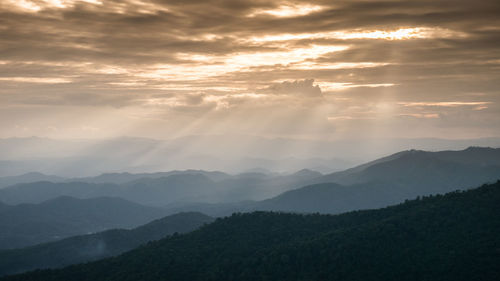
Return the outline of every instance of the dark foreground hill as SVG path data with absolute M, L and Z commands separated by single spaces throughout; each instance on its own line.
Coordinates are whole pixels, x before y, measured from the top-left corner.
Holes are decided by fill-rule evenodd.
M 500 182 L 472 190 L 429 197 L 378 210 L 352 212 L 340 215 L 306 215 L 259 212 L 247 214 L 237 214 L 220 220 L 185 235 L 177 235 L 151 243 L 117 257 L 87 264 L 72 266 L 59 270 L 44 270 L 6 278 L 1 280 L 96 280 L 257 280 L 417 280 L 498 280 L 500 272 L 500 193 Z
M 175 233 L 186 233 L 202 226 L 203 224 L 212 222 L 213 218 L 200 213 L 181 213 L 165 217 L 131 230 L 121 229 L 115 229 L 93 234 L 73 237 L 50 243 L 42 244 L 21 249 L 5 250 L 0 251 L 0 276 L 41 268 L 54 268 L 72 264 L 80 263 L 120 254 L 149 241 L 154 241 Z
M 88 199 L 78 199 L 70 197 L 60 197 L 38 204 L 23 204 L 12 206 L 6 205 L 0 208 L 0 249 L 8 249 L 19 248 L 46 242 L 50 242 L 72 236 L 92 233 L 114 228 L 132 228 L 162 217 L 166 215 L 166 211 L 160 208 L 149 207 L 118 198 L 104 197 Z

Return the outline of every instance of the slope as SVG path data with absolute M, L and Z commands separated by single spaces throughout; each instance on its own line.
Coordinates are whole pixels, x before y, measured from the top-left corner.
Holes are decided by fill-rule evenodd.
M 318 179 L 316 183 L 333 182 L 344 185 L 371 182 L 388 182 L 413 187 L 425 185 L 428 193 L 447 192 L 455 189 L 473 187 L 488 181 L 494 181 L 500 177 L 500 149 L 475 147 L 469 147 L 468 149 L 457 151 L 446 151 L 432 152 L 413 150 L 400 152 L 345 171 L 330 174 Z
M 14 206 L 7 206 L 0 214 L 0 249 L 8 249 L 24 247 L 45 242 L 53 241 L 72 236 L 91 233 L 113 228 L 131 228 L 159 218 L 165 215 L 166 211 L 160 208 L 148 207 L 117 198 L 104 197 L 89 199 L 78 199 L 70 197 L 60 197 L 38 204 L 22 204 Z
M 300 215 L 259 212 L 248 214 L 236 214 L 228 218 L 222 219 L 189 234 L 177 235 L 151 243 L 117 257 L 82 265 L 72 266 L 59 270 L 37 271 L 22 275 L 8 277 L 1 280 L 97 280 L 119 280 L 123 281 L 140 280 L 347 280 L 497 280 L 500 273 L 499 233 L 500 225 L 500 182 L 473 190 L 409 201 L 399 205 L 378 210 L 353 212 L 335 216 L 327 215 Z
M 80 263 L 116 255 L 132 249 L 146 242 L 160 239 L 168 235 L 175 233 L 183 233 L 191 231 L 205 224 L 214 221 L 211 217 L 198 213 L 182 213 L 176 214 L 159 219 L 142 226 L 130 230 L 122 229 L 115 229 L 87 235 L 72 237 L 55 242 L 42 244 L 21 249 L 5 250 L 0 250 L 0 276 L 41 268 L 54 268 L 72 264 Z

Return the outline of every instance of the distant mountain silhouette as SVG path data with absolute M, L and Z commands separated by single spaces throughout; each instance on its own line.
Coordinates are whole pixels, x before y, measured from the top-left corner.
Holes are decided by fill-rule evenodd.
M 324 175 L 319 172 L 308 169 L 302 169 L 292 174 L 291 177 L 293 177 L 302 180 L 311 180 L 322 176 Z
M 226 173 L 215 171 L 191 170 L 184 170 L 182 171 L 156 172 L 157 173 L 108 173 L 102 174 L 98 176 L 93 177 L 77 178 L 69 179 L 69 181 L 74 182 L 101 183 L 106 183 L 123 184 L 142 179 L 153 179 L 167 177 L 173 175 L 187 175 L 200 174 L 205 176 L 214 181 L 218 181 L 224 179 L 232 177 Z
M 429 152 L 412 150 L 402 152 L 344 171 L 317 178 L 320 182 L 333 182 L 308 186 L 284 193 L 274 198 L 257 203 L 252 209 L 301 212 L 337 213 L 362 209 L 378 208 L 401 202 L 405 200 L 432 194 L 441 194 L 459 189 L 464 189 L 479 185 L 486 182 L 493 182 L 500 179 L 500 149 L 472 147 L 462 151 Z
M 144 206 L 121 199 L 104 197 L 89 199 L 78 199 L 70 197 L 60 197 L 38 204 L 23 204 L 4 207 L 0 212 L 0 249 L 18 248 L 45 242 L 53 241 L 72 236 L 96 232 L 114 228 L 131 228 L 159 218 L 166 214 L 165 210 L 157 208 Z
M 173 174 L 169 176 L 157 178 L 141 178 L 120 185 L 109 183 L 70 182 L 64 183 L 40 182 L 14 185 L 0 190 L 0 199 L 8 204 L 31 203 L 37 203 L 60 196 L 69 196 L 83 199 L 88 198 L 107 196 L 112 197 L 118 197 L 143 204 L 160 205 L 190 197 L 199 197 L 206 193 L 213 192 L 214 184 L 212 180 L 203 174 Z
M 379 208 L 399 203 L 405 200 L 432 194 L 442 194 L 459 189 L 462 190 L 500 179 L 500 149 L 471 147 L 465 150 L 459 151 L 428 152 L 415 150 L 405 151 L 376 160 L 345 171 L 318 177 L 311 177 L 302 183 L 306 186 L 289 191 L 269 199 L 256 202 L 243 202 L 239 204 L 222 204 L 218 205 L 198 204 L 189 204 L 185 206 L 168 206 L 171 212 L 182 210 L 197 210 L 214 216 L 229 215 L 233 212 L 247 212 L 257 210 L 266 210 L 296 212 L 317 212 L 333 214 L 355 210 Z M 309 184 L 316 181 L 319 184 Z
M 143 178 L 124 184 L 123 187 L 125 190 L 122 194 L 118 193 L 118 196 L 146 204 L 151 205 L 163 205 L 171 202 L 192 200 L 199 201 L 206 197 L 210 197 L 211 194 L 217 193 L 215 182 L 208 177 L 202 174 L 174 174 L 166 177 L 154 178 Z
M 63 181 L 65 179 L 64 178 L 56 176 L 51 175 L 47 175 L 40 173 L 35 172 L 32 172 L 17 176 L 14 176 L 0 177 L 0 188 L 1 188 L 21 183 L 28 183 L 44 181 L 57 182 Z
M 165 207 L 169 213 L 174 213 L 182 211 L 196 211 L 205 213 L 217 217 L 230 215 L 235 212 L 270 211 L 278 211 L 298 213 L 312 213 L 335 214 L 356 210 L 371 209 L 384 207 L 402 202 L 407 199 L 412 199 L 422 195 L 418 190 L 411 192 L 401 186 L 395 184 L 376 182 L 345 186 L 334 183 L 325 183 L 310 185 L 286 192 L 270 199 L 259 201 L 244 201 L 235 203 L 215 204 L 200 203 L 176 204 L 171 204 Z
M 335 213 L 360 209 L 379 208 L 428 194 L 441 194 L 458 189 L 464 189 L 476 186 L 486 182 L 492 182 L 500 178 L 500 149 L 473 147 L 459 151 L 428 152 L 415 150 L 403 151 L 344 171 L 326 175 L 305 169 L 289 175 L 280 175 L 254 172 L 239 174 L 233 176 L 216 172 L 180 171 L 152 174 L 120 184 L 71 182 L 65 183 L 52 183 L 44 182 L 17 185 L 0 189 L 0 201 L 9 204 L 34 203 L 64 195 L 80 198 L 88 198 L 106 196 L 119 197 L 142 204 L 167 207 L 169 212 L 190 211 L 200 211 L 213 216 L 228 215 L 235 211 L 270 210 L 279 210 L 297 212 L 318 212 Z M 130 174 L 102 175 L 101 180 L 108 178 L 132 179 L 138 176 Z M 165 177 L 154 177 L 160 174 L 169 174 Z
M 491 281 L 498 280 L 500 258 L 498 246 L 500 242 L 500 182 L 468 191 L 452 193 L 409 201 L 399 205 L 377 210 L 352 212 L 340 215 L 306 215 L 258 212 L 247 214 L 238 214 L 222 219 L 187 234 L 172 236 L 135 249 L 120 256 L 91 263 L 67 267 L 63 269 L 37 271 L 1 279 L 7 281 L 22 280 L 53 281 L 64 280 L 91 281 L 180 280 L 353 280 L 385 281 L 390 280 L 434 280 L 453 281 L 478 280 Z
M 244 200 L 257 200 L 271 197 L 286 191 L 306 185 L 323 174 L 309 170 L 305 170 L 289 175 L 273 175 L 258 173 L 248 173 L 231 176 L 224 173 L 188 170 L 149 174 L 106 174 L 93 178 L 79 178 L 80 182 L 39 182 L 13 185 L 0 190 L 0 200 L 8 204 L 31 203 L 37 203 L 60 196 L 70 196 L 78 198 L 89 198 L 106 196 L 117 197 L 143 204 L 161 206 L 177 202 L 204 202 L 208 203 L 233 202 Z
M 38 182 L 22 184 L 7 187 L 0 190 L 0 200 L 8 204 L 35 203 L 35 204 L 62 196 L 69 196 L 82 199 L 107 196 L 112 196 L 115 194 L 119 194 L 122 190 L 119 185 L 111 184 L 95 184 L 82 182 L 58 183 L 44 181 L 42 182 Z
M 348 170 L 327 175 L 317 180 L 319 182 L 333 182 L 345 185 L 378 181 L 394 183 L 410 186 L 419 186 L 423 188 L 427 188 L 429 192 L 445 192 L 451 190 L 448 188 L 464 188 L 476 186 L 484 182 L 494 181 L 500 177 L 500 149 L 489 148 L 472 147 L 459 151 L 450 151 L 430 152 L 414 150 L 400 152 Z
M 0 276 L 10 274 L 41 268 L 54 268 L 72 264 L 80 263 L 120 254 L 147 242 L 157 240 L 176 233 L 184 233 L 194 230 L 206 223 L 212 222 L 213 218 L 202 214 L 193 212 L 191 213 L 182 213 L 176 214 L 159 219 L 142 226 L 130 230 L 120 229 L 115 229 L 88 235 L 78 236 L 68 238 L 55 242 L 42 244 L 21 249 L 5 250 L 0 250 Z

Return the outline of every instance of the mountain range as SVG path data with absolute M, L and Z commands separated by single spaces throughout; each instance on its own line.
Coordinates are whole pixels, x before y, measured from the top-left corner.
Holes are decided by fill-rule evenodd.
M 500 149 L 472 147 L 461 151 L 428 152 L 414 150 L 404 151 L 343 171 L 326 175 L 305 169 L 289 175 L 255 172 L 232 175 L 220 172 L 192 170 L 145 174 L 106 174 L 90 178 L 79 178 L 79 183 L 56 177 L 59 182 L 43 182 L 21 183 L 0 189 L 0 249 L 13 249 L 114 228 L 132 228 L 169 214 L 194 211 L 217 217 L 230 215 L 235 212 L 270 211 L 279 211 L 299 213 L 318 213 L 335 214 L 357 210 L 381 208 L 421 196 L 444 193 L 456 190 L 463 190 L 488 182 L 493 182 L 500 178 Z M 45 175 L 28 174 L 28 180 Z
M 303 186 L 323 174 L 309 170 L 302 170 L 289 175 L 254 173 L 246 173 L 231 175 L 219 172 L 211 172 L 195 170 L 186 170 L 161 173 L 143 174 L 131 174 L 127 173 L 113 174 L 104 174 L 98 177 L 70 179 L 54 182 L 48 181 L 20 183 L 0 189 L 0 201 L 8 204 L 37 203 L 60 196 L 71 196 L 80 199 L 106 196 L 117 197 L 143 204 L 161 206 L 180 201 L 217 203 L 222 202 L 235 202 L 243 200 L 260 200 L 277 195 L 285 191 Z M 22 177 L 18 176 L 17 180 L 22 182 Z
M 287 192 L 273 198 L 259 202 L 252 208 L 256 210 L 272 210 L 281 211 L 304 212 L 339 213 L 353 210 L 379 208 L 398 203 L 408 199 L 434 194 L 442 194 L 450 191 L 467 189 L 486 182 L 494 182 L 500 178 L 500 149 L 472 147 L 462 151 L 429 152 L 412 150 L 398 153 L 345 171 L 326 175 L 317 179 L 318 182 L 327 182 L 308 186 Z
M 263 276 L 271 280 L 320 280 L 329 279 L 356 280 L 370 276 L 377 280 L 405 279 L 401 274 L 415 269 L 415 280 L 432 279 L 445 272 L 433 264 L 445 260 L 443 268 L 450 270 L 463 265 L 468 255 L 487 264 L 473 263 L 473 267 L 481 271 L 486 280 L 496 272 L 489 264 L 497 260 L 495 248 L 499 241 L 491 235 L 499 228 L 499 210 L 493 202 L 500 197 L 500 148 L 470 147 L 464 150 L 431 152 L 418 150 L 402 151 L 343 171 L 326 174 L 307 169 L 288 174 L 273 173 L 261 168 L 234 175 L 218 171 L 188 170 L 148 173 L 107 173 L 93 177 L 70 178 L 34 173 L 0 178 L 0 276 L 37 268 L 52 268 L 99 259 L 132 251 L 111 259 L 66 268 L 61 271 L 40 271 L 21 276 L 19 280 L 119 280 L 159 279 L 166 274 L 173 280 L 248 280 L 253 280 L 253 276 Z M 399 266 L 396 271 L 371 272 L 371 263 L 383 259 L 376 268 L 386 268 L 390 262 Z M 221 217 L 213 223 L 186 235 L 172 234 L 188 232 L 214 220 L 210 217 Z M 332 264 L 341 271 L 315 266 L 314 259 L 320 264 Z M 364 269 L 353 276 L 350 272 L 359 261 Z M 395 246 L 388 244 L 392 235 L 395 240 Z M 495 183 L 474 189 L 482 183 Z M 434 240 L 428 230 L 437 234 Z M 366 238 L 377 242 L 366 244 Z M 431 249 L 424 256 L 422 249 Z M 390 256 L 381 251 L 388 248 Z M 158 242 L 149 242 L 170 236 Z M 318 214 L 344 214 L 335 216 Z M 321 248 L 330 249 L 326 254 Z M 465 276 L 455 275 L 457 280 Z M 412 241 L 408 247 L 405 240 Z M 347 249 L 353 249 L 354 256 Z
M 171 236 L 140 247 L 116 257 L 56 270 L 42 270 L 6 277 L 0 280 L 52 280 L 96 281 L 173 280 L 365 280 L 371 281 L 384 280 L 497 280 L 500 273 L 499 233 L 500 225 L 500 182 L 463 192 L 453 192 L 446 195 L 428 196 L 383 209 L 351 212 L 339 215 L 295 214 L 260 212 L 233 215 L 216 221 L 190 233 Z
M 471 147 L 464 150 L 431 152 L 415 150 L 404 151 L 343 171 L 324 175 L 318 172 L 305 169 L 289 175 L 273 174 L 256 172 L 233 175 L 220 172 L 192 170 L 145 174 L 106 174 L 91 178 L 67 179 L 62 182 L 39 182 L 20 184 L 0 189 L 0 201 L 9 204 L 36 203 L 62 196 L 71 196 L 77 198 L 88 198 L 108 196 L 121 198 L 141 204 L 166 208 L 170 214 L 183 211 L 198 211 L 214 216 L 225 216 L 237 211 L 272 210 L 279 211 L 337 213 L 361 209 L 379 208 L 429 194 L 438 194 L 470 188 L 488 182 L 493 182 L 500 178 L 500 149 L 475 147 Z
M 464 190 L 488 182 L 494 182 L 500 178 L 500 149 L 472 147 L 461 151 L 428 152 L 415 150 L 405 151 L 364 164 L 342 172 L 338 172 L 310 179 L 308 185 L 292 190 L 286 191 L 281 194 L 271 198 L 259 201 L 221 204 L 192 203 L 183 205 L 175 204 L 168 206 L 171 212 L 195 210 L 216 216 L 229 215 L 234 212 L 245 212 L 259 210 L 295 212 L 316 212 L 333 214 L 355 210 L 379 208 L 399 203 L 409 199 L 434 194 L 441 194 L 456 190 Z

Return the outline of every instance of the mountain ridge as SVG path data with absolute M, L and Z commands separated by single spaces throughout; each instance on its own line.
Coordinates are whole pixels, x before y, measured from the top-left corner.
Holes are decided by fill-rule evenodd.
M 119 198 L 105 197 L 86 199 L 79 199 L 66 196 L 62 196 L 37 204 L 21 204 L 4 208 L 0 214 L 0 249 L 17 248 L 61 239 L 67 237 L 95 232 L 113 228 L 131 228 L 161 217 L 168 213 L 163 209 L 145 206 Z
M 134 248 L 144 243 L 160 239 L 175 233 L 183 233 L 191 231 L 203 225 L 203 224 L 212 222 L 213 218 L 200 213 L 189 212 L 172 215 L 158 219 L 141 226 L 129 230 L 125 229 L 117 229 L 107 230 L 103 232 L 67 238 L 59 241 L 41 244 L 25 248 L 8 250 L 0 250 L 0 276 L 22 272 L 39 268 L 56 268 L 72 264 L 86 262 L 98 259 L 117 255 Z
M 218 220 L 191 233 L 174 236 L 150 243 L 117 257 L 55 270 L 36 271 L 20 275 L 6 277 L 0 280 L 71 280 L 78 281 L 91 280 L 124 281 L 168 279 L 173 280 L 364 280 L 372 281 L 387 280 L 488 280 L 496 280 L 500 273 L 498 247 L 500 238 L 497 234 L 500 229 L 500 181 L 471 190 L 425 197 L 389 207 L 376 210 L 350 212 L 339 215 L 326 215 L 312 214 L 306 215 L 264 212 L 237 214 Z

